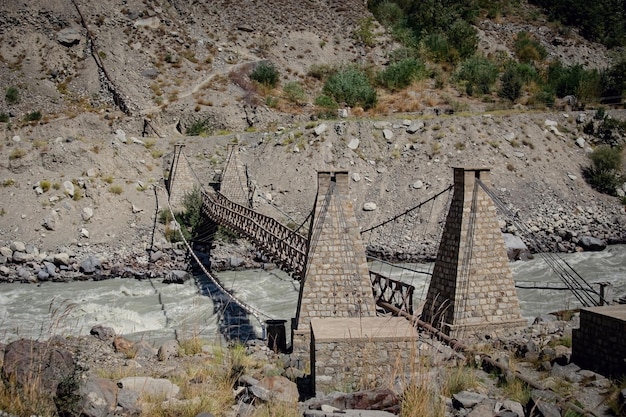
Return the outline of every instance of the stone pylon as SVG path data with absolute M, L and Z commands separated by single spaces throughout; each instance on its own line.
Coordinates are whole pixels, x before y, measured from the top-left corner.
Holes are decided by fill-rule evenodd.
M 355 317 L 372 317 L 376 315 L 376 307 L 369 276 L 369 270 L 365 253 L 348 188 L 349 182 L 348 172 L 318 172 L 318 191 L 313 214 L 312 226 L 309 233 L 309 247 L 305 274 L 301 282 L 297 313 L 293 323 L 294 333 L 293 345 L 295 351 L 303 348 L 303 353 L 308 351 L 310 336 L 310 318 Z
M 175 144 L 174 154 L 167 181 L 167 187 L 170 205 L 176 210 L 183 209 L 183 202 L 185 196 L 193 191 L 195 185 L 194 176 L 183 152 L 184 144 Z
M 231 201 L 245 207 L 251 208 L 251 202 L 248 181 L 248 177 L 246 167 L 241 161 L 239 155 L 239 144 L 229 145 L 228 152 L 228 158 L 223 172 L 221 177 L 220 192 Z
M 422 320 L 432 324 L 451 336 L 457 338 L 471 336 L 479 332 L 489 332 L 500 329 L 526 326 L 527 322 L 522 316 L 504 242 L 499 226 L 494 203 L 477 181 L 488 185 L 490 170 L 486 168 L 454 168 L 454 192 L 437 256 L 432 277 L 422 315 Z

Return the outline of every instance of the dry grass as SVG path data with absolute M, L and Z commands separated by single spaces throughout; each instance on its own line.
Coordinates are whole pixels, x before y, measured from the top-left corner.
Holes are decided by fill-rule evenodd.
M 8 413 L 21 416 L 29 416 L 33 415 L 48 416 L 56 415 L 56 408 L 52 396 L 44 394 L 40 388 L 40 381 L 37 376 L 33 376 L 26 384 L 22 385 L 18 384 L 14 377 L 0 385 L 0 409 Z

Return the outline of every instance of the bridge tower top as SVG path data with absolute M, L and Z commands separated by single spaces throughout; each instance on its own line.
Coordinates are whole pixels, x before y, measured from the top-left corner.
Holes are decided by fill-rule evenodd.
M 245 207 L 251 208 L 250 188 L 248 182 L 248 177 L 246 168 L 239 156 L 239 145 L 235 144 L 231 144 L 228 148 L 228 158 L 221 176 L 220 192 L 231 201 Z
M 522 316 L 503 238 L 499 226 L 494 202 L 480 185 L 488 182 L 490 178 L 490 168 L 454 168 L 454 190 L 450 209 L 447 217 L 422 315 L 422 320 L 431 323 L 453 337 L 470 336 L 478 332 L 526 326 L 527 322 Z
M 309 236 L 309 246 L 306 271 L 301 286 L 296 320 L 298 329 L 309 330 L 310 318 L 349 317 L 368 317 L 376 315 L 375 304 L 364 246 L 361 239 L 352 201 L 349 197 L 349 176 L 347 171 L 318 171 L 318 189 Z

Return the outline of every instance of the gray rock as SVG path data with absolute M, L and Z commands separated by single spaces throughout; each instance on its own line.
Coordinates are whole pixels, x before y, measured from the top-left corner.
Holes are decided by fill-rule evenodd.
M 88 239 L 90 235 L 88 230 L 85 228 L 81 228 L 80 233 L 79 231 L 79 236 L 82 238 L 86 238 Z
M 377 410 L 346 409 L 341 409 L 339 414 L 332 410 L 325 411 L 323 410 L 305 410 L 303 414 L 304 417 L 336 417 L 339 415 L 343 417 L 397 417 L 397 415 L 389 412 Z
M 93 209 L 89 207 L 84 207 L 82 210 L 81 215 L 82 219 L 86 222 L 90 220 L 93 216 Z
M 346 126 L 345 122 L 340 122 L 335 124 L 334 129 L 337 134 L 337 135 L 342 136 L 344 135 L 346 130 Z
M 189 273 L 187 271 L 181 270 L 171 270 L 163 280 L 163 283 L 170 284 L 182 284 L 187 281 L 190 277 Z
M 79 44 L 82 38 L 82 36 L 77 28 L 66 28 L 61 30 L 57 34 L 57 40 L 60 44 L 64 46 L 69 47 Z
M 107 417 L 115 414 L 118 403 L 117 399 L 119 390 L 115 382 L 109 379 L 101 378 L 93 378 L 88 380 L 80 386 L 79 393 L 79 399 L 76 410 L 80 410 L 80 415 L 84 417 Z M 66 414 L 70 416 L 75 414 Z M 61 410 L 67 412 L 68 410 Z
M 55 277 L 56 275 L 56 266 L 51 262 L 45 261 L 44 260 L 43 265 L 46 271 L 50 277 Z
M 557 365 L 559 364 L 554 364 L 550 373 L 554 377 L 560 378 L 566 380 L 570 382 L 579 382 L 582 380 L 582 376 L 577 373 L 581 368 L 573 363 L 563 366 Z
M 122 143 L 126 144 L 127 142 L 126 134 L 124 130 L 120 129 L 117 129 L 115 132 L 115 138 Z
M 34 255 L 22 252 L 21 252 L 15 251 L 17 252 L 13 252 L 12 260 L 16 263 L 23 263 L 30 262 L 34 260 Z
M 10 248 L 5 246 L 6 247 L 0 247 L 0 255 L 5 257 L 8 258 L 12 258 L 13 252 L 14 251 Z
M 107 341 L 112 340 L 115 336 L 115 332 L 113 328 L 105 326 L 99 325 L 95 325 L 90 329 L 90 334 L 103 341 Z
M 374 123 L 374 128 L 381 130 L 388 128 L 389 128 L 393 125 L 389 122 L 385 121 L 377 121 L 375 122 Z
M 178 356 L 179 346 L 178 342 L 174 339 L 172 339 L 167 341 L 162 345 L 158 348 L 157 357 L 159 361 L 166 361 L 174 358 Z
M 504 400 L 502 403 L 502 407 L 506 410 L 510 410 L 510 411 L 515 413 L 518 417 L 523 417 L 525 416 L 524 409 L 521 403 L 520 403 L 516 401 L 508 400 Z
M 62 252 L 63 253 L 54 254 L 53 257 L 53 263 L 56 265 L 60 265 L 69 266 L 70 264 L 70 257 L 68 253 Z
M 365 204 L 364 202 L 363 209 L 365 211 L 374 211 L 378 208 L 377 207 L 376 203 L 372 202 L 366 202 Z
M 150 377 L 140 377 L 130 377 L 122 378 L 118 383 L 118 387 L 135 392 L 141 395 L 142 394 L 156 397 L 157 396 L 162 396 L 168 399 L 176 398 L 181 388 L 166 379 L 157 379 Z
M 47 269 L 40 269 L 37 273 L 37 277 L 38 281 L 45 281 L 49 280 L 50 276 L 46 270 Z
M 152 16 L 152 17 L 141 19 L 136 20 L 133 25 L 136 27 L 145 27 L 153 29 L 158 29 L 160 25 L 160 19 L 156 16 Z
M 47 230 L 52 231 L 56 230 L 57 224 L 59 217 L 58 212 L 57 214 L 56 210 L 51 210 L 49 215 L 44 218 L 42 222 L 42 226 Z
M 351 175 L 352 180 L 355 182 L 359 182 L 361 179 L 361 175 L 359 173 L 355 172 L 354 171 Z
M 577 146 L 581 147 L 579 148 L 584 148 L 586 144 L 586 142 L 584 138 L 582 137 L 578 137 L 575 142 Z
M 607 245 L 605 241 L 591 236 L 583 236 L 578 240 L 578 245 L 586 251 L 601 251 L 605 249 Z
M 141 340 L 133 344 L 133 349 L 135 353 L 135 359 L 138 360 L 145 359 L 149 360 L 154 358 L 157 352 L 146 340 Z
M 150 68 L 141 72 L 141 75 L 144 77 L 151 79 L 155 79 L 158 77 L 159 73 L 158 69 L 154 68 Z
M 348 148 L 352 150 L 356 150 L 359 147 L 360 141 L 358 138 L 355 138 L 351 139 L 347 146 L 348 146 Z
M 26 244 L 20 241 L 13 241 L 9 246 L 9 247 L 12 251 L 25 252 L 26 252 Z
M 390 144 L 394 136 L 393 131 L 390 129 L 383 129 L 383 136 L 385 140 Z
M 82 261 L 81 260 L 79 267 L 80 267 L 80 271 L 86 274 L 92 274 L 102 269 L 101 263 L 99 259 L 93 255 L 90 255 Z
M 322 123 L 315 127 L 314 132 L 315 136 L 319 136 L 323 134 L 327 129 L 327 125 L 324 123 Z
M 165 253 L 161 251 L 155 251 L 150 254 L 150 262 L 154 263 L 161 259 L 165 257 Z
M 406 132 L 410 134 L 413 134 L 424 128 L 424 123 L 420 121 L 414 121 L 407 127 Z
M 73 198 L 75 193 L 75 188 L 73 183 L 71 182 L 73 181 L 64 181 L 63 184 L 63 192 L 71 198 Z
M 528 248 L 520 237 L 509 233 L 503 233 L 502 235 L 506 247 L 507 253 L 509 260 L 528 260 L 531 256 L 530 250 Z
M 423 188 L 424 184 L 423 181 L 419 180 L 417 180 L 412 184 L 412 188 L 416 189 L 420 189 Z
M 472 408 L 483 401 L 487 399 L 488 397 L 484 395 L 468 391 L 462 391 L 453 395 L 452 398 L 453 406 L 457 409 L 463 408 L 467 409 Z

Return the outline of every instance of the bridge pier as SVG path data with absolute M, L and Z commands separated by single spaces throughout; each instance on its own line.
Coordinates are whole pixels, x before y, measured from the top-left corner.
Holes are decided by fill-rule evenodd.
M 300 291 L 296 315 L 292 323 L 292 344 L 294 352 L 305 361 L 309 360 L 311 337 L 311 319 L 316 318 L 325 319 L 338 318 L 375 317 L 376 309 L 365 251 L 349 192 L 349 176 L 347 171 L 318 172 L 318 188 L 311 228 L 309 232 L 309 246 L 306 266 L 300 285 Z
M 422 315 L 422 320 L 432 325 L 452 337 L 457 338 L 471 336 L 477 333 L 496 331 L 500 329 L 523 327 L 528 323 L 522 316 L 505 246 L 499 226 L 494 203 L 484 190 L 480 187 L 479 182 L 488 184 L 490 171 L 488 168 L 454 168 L 454 192 L 439 248 L 432 277 Z
M 166 187 L 168 191 L 170 205 L 175 209 L 182 209 L 185 196 L 193 191 L 195 183 L 193 174 L 185 157 L 183 152 L 184 144 L 178 142 L 175 146 L 172 162 L 166 182 Z

